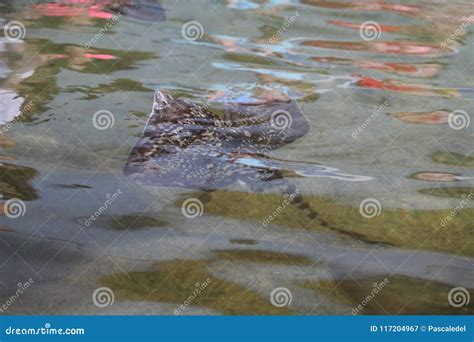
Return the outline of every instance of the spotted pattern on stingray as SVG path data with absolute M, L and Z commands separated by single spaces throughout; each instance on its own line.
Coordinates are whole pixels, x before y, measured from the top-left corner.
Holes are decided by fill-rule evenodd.
M 274 101 L 263 104 L 233 104 L 227 105 L 224 116 L 220 117 L 204 107 L 188 101 L 173 98 L 157 90 L 154 96 L 154 104 L 142 136 L 133 149 L 124 168 L 124 174 L 139 183 L 159 186 L 188 188 L 204 190 L 212 190 L 228 186 L 236 182 L 244 183 L 254 190 L 259 190 L 269 181 L 283 178 L 274 159 L 267 157 L 264 153 L 297 139 L 309 132 L 309 124 L 294 101 Z

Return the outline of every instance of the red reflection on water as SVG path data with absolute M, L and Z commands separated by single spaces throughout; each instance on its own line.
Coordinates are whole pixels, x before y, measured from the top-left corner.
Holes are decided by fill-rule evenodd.
M 410 94 L 425 96 L 459 97 L 460 95 L 457 89 L 449 88 L 436 88 L 430 85 L 424 84 L 417 84 L 407 83 L 395 80 L 388 79 L 386 80 L 379 80 L 374 78 L 368 77 L 361 77 L 356 83 L 357 86 L 363 88 L 368 88 L 379 89 Z
M 343 27 L 345 27 L 359 30 L 362 24 L 363 23 L 355 23 L 343 21 L 333 20 L 328 20 L 327 22 L 331 24 Z M 378 24 L 382 32 L 393 32 L 398 31 L 402 28 L 399 26 L 392 26 Z
M 333 41 L 311 40 L 302 41 L 302 45 L 322 48 L 346 50 L 357 51 L 363 51 L 379 53 L 393 54 L 410 55 L 433 56 L 440 55 L 447 52 L 453 52 L 453 48 L 447 48 L 444 50 L 439 46 L 426 44 L 407 42 L 390 41 L 382 42 L 343 42 Z
M 417 67 L 411 64 L 405 64 L 386 62 L 378 62 L 367 60 L 363 61 L 360 61 L 356 64 L 359 66 L 365 68 L 380 70 L 389 71 L 396 71 L 401 73 L 414 74 L 418 71 Z
M 437 74 L 441 68 L 441 66 L 437 64 L 413 64 L 405 63 L 381 62 L 364 59 L 353 59 L 334 57 L 311 57 L 312 60 L 322 63 L 328 63 L 338 65 L 345 65 L 368 69 L 378 70 L 400 74 L 404 74 L 419 77 L 431 77 Z
M 322 1 L 314 0 L 301 0 L 302 3 L 318 7 L 328 8 L 335 9 L 349 9 L 359 11 L 386 11 L 390 12 L 411 13 L 416 13 L 420 11 L 420 7 L 411 5 L 392 4 L 381 1 L 379 2 L 361 2 L 357 1 L 347 2 Z

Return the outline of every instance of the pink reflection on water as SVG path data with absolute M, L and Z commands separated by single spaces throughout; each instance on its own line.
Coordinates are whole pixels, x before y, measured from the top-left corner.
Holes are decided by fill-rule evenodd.
M 301 44 L 305 46 L 309 46 L 321 48 L 355 51 L 362 51 L 379 53 L 409 55 L 432 56 L 436 56 L 455 51 L 453 48 L 447 48 L 443 50 L 440 46 L 427 44 L 398 41 L 374 42 L 346 42 L 334 41 L 312 40 L 304 40 Z
M 419 172 L 412 175 L 411 174 L 411 178 L 424 181 L 429 181 L 448 182 L 457 181 L 462 179 L 465 177 L 461 177 L 459 176 L 461 175 L 452 173 L 434 172 Z
M 73 17 L 77 16 L 86 15 L 92 18 L 109 19 L 113 18 L 113 14 L 108 12 L 104 11 L 105 4 L 103 3 L 99 5 L 90 5 L 87 7 L 80 7 L 64 3 L 49 3 L 47 4 L 39 4 L 33 5 L 34 9 L 40 14 L 44 16 L 51 17 Z
M 343 21 L 335 20 L 328 20 L 327 22 L 329 23 L 337 26 L 350 28 L 354 29 L 359 30 L 362 24 L 363 23 L 355 23 Z M 382 32 L 393 32 L 398 31 L 402 28 L 399 26 L 392 26 L 378 24 Z
M 116 59 L 116 57 L 112 55 L 106 54 L 100 54 L 86 53 L 83 55 L 87 58 L 91 59 L 106 60 L 111 60 Z
M 411 5 L 391 4 L 383 1 L 375 2 L 366 2 L 354 1 L 350 2 L 334 1 L 303 0 L 302 0 L 302 3 L 318 7 L 336 9 L 349 9 L 357 11 L 383 11 L 405 13 L 411 14 L 420 12 L 420 7 Z
M 113 14 L 103 11 L 103 7 L 96 5 L 92 6 L 88 9 L 88 15 L 91 17 L 106 19 L 110 19 L 113 18 Z
M 402 82 L 397 80 L 388 79 L 384 80 L 379 80 L 374 78 L 368 77 L 360 77 L 356 84 L 358 87 L 365 88 L 380 89 L 384 90 L 409 94 L 424 96 L 458 97 L 460 96 L 459 91 L 454 88 L 437 88 L 433 86 L 426 84 L 419 84 Z

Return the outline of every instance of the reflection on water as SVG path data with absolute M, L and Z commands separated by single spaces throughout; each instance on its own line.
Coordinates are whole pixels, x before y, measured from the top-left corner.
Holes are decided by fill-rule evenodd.
M 37 190 L 31 184 L 32 179 L 37 175 L 37 171 L 31 168 L 5 163 L 0 163 L 0 190 L 4 199 L 15 198 L 19 198 L 23 200 L 32 200 L 38 198 Z
M 454 181 L 463 179 L 464 178 L 459 175 L 451 173 L 429 172 L 419 172 L 412 175 L 412 178 L 419 180 L 434 181 L 442 182 L 443 181 Z
M 449 304 L 449 291 L 462 286 L 472 293 L 474 248 L 471 242 L 474 193 L 472 39 L 474 7 L 471 2 L 421 3 L 407 0 L 397 4 L 381 1 L 213 1 L 178 5 L 171 1 L 63 1 L 59 2 L 0 1 L 0 21 L 20 21 L 25 28 L 21 39 L 13 39 L 3 31 L 0 41 L 0 189 L 2 214 L 8 213 L 9 200 L 23 201 L 25 210 L 16 218 L 0 214 L 0 303 L 12 296 L 18 283 L 33 278 L 36 284 L 7 313 L 16 313 L 134 313 L 171 314 L 188 302 L 179 314 L 352 314 L 382 280 L 388 283 L 357 314 L 468 314 L 474 312 L 472 301 L 458 308 Z M 300 127 L 296 136 L 277 134 L 285 143 L 270 142 L 264 149 L 257 149 L 243 131 L 231 132 L 221 128 L 222 136 L 213 144 L 197 144 L 195 131 L 211 124 L 201 121 L 181 133 L 194 149 L 172 144 L 166 148 L 178 148 L 179 164 L 158 183 L 156 173 L 171 156 L 166 150 L 152 166 L 139 171 L 143 184 L 136 184 L 121 174 L 133 146 L 147 138 L 146 124 L 156 88 L 174 97 L 196 102 L 216 118 L 250 118 L 281 104 Z M 98 286 L 109 286 L 117 296 L 114 305 L 100 310 L 89 298 Z M 251 170 L 258 180 L 246 183 L 225 177 L 229 167 Z M 273 306 L 271 291 L 284 286 L 292 295 L 287 307 Z M 192 199 L 197 211 L 194 218 L 184 215 L 183 203 Z M 197 20 L 197 36 L 188 36 L 183 24 Z M 94 121 L 94 114 L 106 112 L 105 128 Z M 198 169 L 204 170 L 199 181 L 185 178 Z M 190 296 L 206 281 L 210 283 L 188 304 Z M 263 185 L 262 177 L 277 171 L 279 175 Z M 98 217 L 90 227 L 83 224 L 92 214 Z M 229 147 L 225 134 L 232 135 L 237 145 Z M 207 191 L 186 189 L 199 182 Z M 300 196 L 288 198 L 290 188 L 299 190 Z M 196 156 L 196 143 L 201 157 L 193 162 L 185 157 Z M 220 167 L 205 171 L 210 159 Z M 146 146 L 143 152 L 156 151 L 160 146 Z M 277 178 L 281 186 L 266 186 Z M 122 196 L 110 201 L 119 188 Z M 149 122 L 148 132 L 158 127 Z
M 448 123 L 449 119 L 450 112 L 446 111 L 434 111 L 432 112 L 417 112 L 419 113 L 409 112 L 393 113 L 392 115 L 398 119 L 404 122 L 410 123 L 425 124 L 444 124 Z

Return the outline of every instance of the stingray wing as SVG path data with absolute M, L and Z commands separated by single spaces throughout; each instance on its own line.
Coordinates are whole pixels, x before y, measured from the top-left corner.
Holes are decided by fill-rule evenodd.
M 264 147 L 268 150 L 276 148 L 284 144 L 292 142 L 308 133 L 310 129 L 309 123 L 296 101 L 291 100 L 287 101 L 276 100 L 263 103 L 254 104 L 238 103 L 226 104 L 226 119 L 230 121 L 233 127 L 241 128 L 230 133 L 231 137 L 240 134 L 242 139 L 247 140 Z

